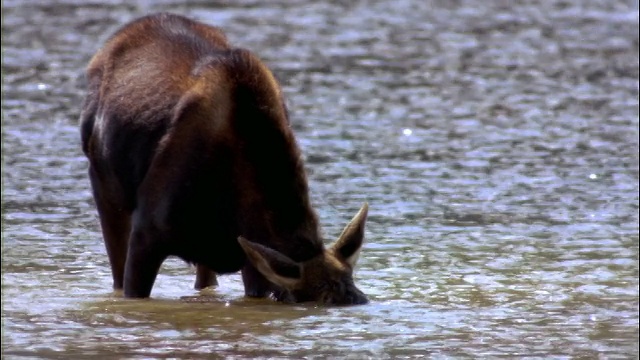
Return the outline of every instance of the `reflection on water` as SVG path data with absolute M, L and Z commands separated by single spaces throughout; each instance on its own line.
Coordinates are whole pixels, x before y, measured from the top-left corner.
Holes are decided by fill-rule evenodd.
M 66 0 L 53 3 L 3 1 L 2 50 L 2 347 L 3 357 L 143 357 L 147 358 L 223 356 L 298 358 L 306 356 L 370 358 L 535 356 L 541 358 L 637 358 L 638 337 L 638 10 L 625 1 L 550 1 L 530 4 L 498 1 L 412 2 L 242 2 L 185 5 L 181 2 L 80 2 Z M 293 306 L 243 298 L 239 275 L 221 276 L 219 288 L 193 292 L 194 271 L 177 259 L 169 259 L 163 266 L 150 300 L 126 300 L 110 292 L 111 277 L 86 174 L 87 163 L 80 150 L 77 120 L 84 89 L 83 68 L 105 37 L 127 20 L 158 9 L 180 12 L 224 27 L 233 42 L 254 50 L 273 68 L 287 92 L 294 127 L 306 157 L 311 189 L 328 241 L 334 240 L 341 227 L 366 199 L 371 205 L 366 244 L 355 279 L 372 301 L 366 306 L 325 308 L 305 304 Z

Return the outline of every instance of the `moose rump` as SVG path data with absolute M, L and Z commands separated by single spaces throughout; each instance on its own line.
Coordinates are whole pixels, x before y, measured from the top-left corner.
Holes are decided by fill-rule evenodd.
M 123 289 L 126 297 L 148 297 L 162 262 L 173 255 L 197 266 L 196 289 L 216 284 L 215 273 L 231 273 L 242 269 L 246 295 L 265 296 L 279 288 L 278 279 L 267 272 L 283 268 L 263 266 L 268 257 L 247 256 L 247 251 L 274 249 L 295 264 L 322 256 L 326 251 L 319 236 L 317 217 L 310 204 L 306 177 L 301 155 L 288 121 L 288 116 L 280 88 L 271 71 L 250 51 L 231 47 L 219 29 L 174 14 L 156 14 L 139 19 L 120 29 L 91 60 L 87 70 L 89 88 L 80 120 L 83 150 L 89 160 L 89 175 L 111 266 L 115 289 Z M 363 237 L 356 234 L 356 243 L 349 242 L 347 256 L 356 254 Z M 252 241 L 238 241 L 239 235 Z

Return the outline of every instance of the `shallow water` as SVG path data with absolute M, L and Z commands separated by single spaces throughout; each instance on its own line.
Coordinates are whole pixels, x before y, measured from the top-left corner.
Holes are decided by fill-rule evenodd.
M 70 1 L 3 1 L 2 15 L 2 358 L 71 358 L 94 355 L 104 358 L 264 357 L 415 358 L 506 357 L 571 358 L 638 358 L 639 195 L 638 28 L 638 1 L 525 1 L 264 2 L 180 2 Z M 371 203 L 366 242 L 355 279 L 372 301 L 366 306 L 327 308 L 245 299 L 239 275 L 221 276 L 219 288 L 193 291 L 194 270 L 175 258 L 164 263 L 150 300 L 124 300 L 111 292 L 111 276 L 86 175 L 87 163 L 80 150 L 77 120 L 84 91 L 83 68 L 105 38 L 121 24 L 138 16 L 161 9 L 186 14 L 224 28 L 232 42 L 255 51 L 272 67 L 287 93 L 293 125 L 306 158 L 312 194 L 329 243 L 365 200 Z

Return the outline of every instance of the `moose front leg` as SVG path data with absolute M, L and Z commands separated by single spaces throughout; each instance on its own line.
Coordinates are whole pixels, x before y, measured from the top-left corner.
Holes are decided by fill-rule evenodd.
M 245 295 L 251 297 L 266 297 L 272 289 L 272 285 L 254 266 L 247 262 L 241 270 L 243 282 L 244 283 Z

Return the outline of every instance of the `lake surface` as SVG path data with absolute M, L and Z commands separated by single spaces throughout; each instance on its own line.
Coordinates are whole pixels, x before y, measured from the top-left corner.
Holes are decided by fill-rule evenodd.
M 194 1 L 190 6 L 181 1 L 8 1 L 2 7 L 2 358 L 258 358 L 489 358 L 622 359 L 638 357 L 639 219 L 638 1 L 407 1 Z M 149 300 L 125 300 L 111 292 L 111 276 L 79 141 L 77 121 L 84 92 L 83 68 L 108 35 L 125 22 L 153 11 L 173 11 L 223 27 L 234 44 L 251 49 L 268 63 L 284 86 L 294 128 L 306 159 L 312 196 L 329 244 L 365 200 L 371 204 L 365 246 L 356 271 L 356 282 L 372 301 L 366 306 L 328 308 L 245 299 L 239 274 L 219 278 L 219 288 L 193 291 L 194 270 L 178 259 L 169 259 L 163 266 Z

